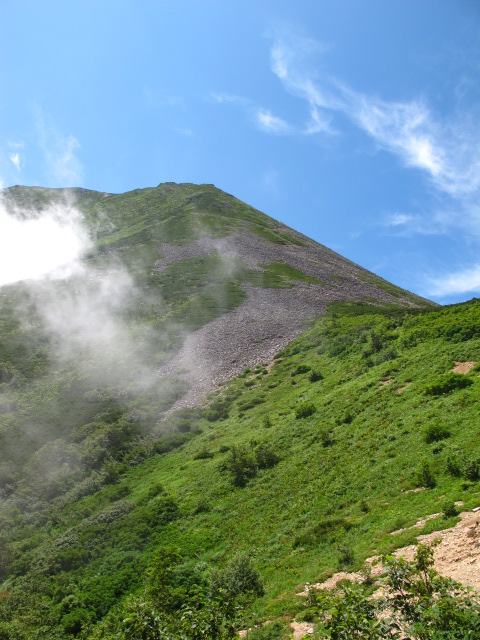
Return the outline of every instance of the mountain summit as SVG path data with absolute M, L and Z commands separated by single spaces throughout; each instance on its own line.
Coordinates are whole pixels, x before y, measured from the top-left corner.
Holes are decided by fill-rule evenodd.
M 366 622 L 368 632 L 387 622 L 370 595 L 375 571 L 360 573 L 365 560 L 414 543 L 417 535 L 456 524 L 458 507 L 475 510 L 463 522 L 471 522 L 479 507 L 480 454 L 478 441 L 480 302 L 440 307 L 400 289 L 210 185 L 168 184 L 118 195 L 75 189 L 11 188 L 3 191 L 0 213 L 14 231 L 16 250 L 29 265 L 0 288 L 0 638 L 42 640 L 228 639 L 253 626 L 251 640 L 283 640 L 294 630 L 325 637 L 339 601 L 308 590 L 339 570 L 356 579 L 367 575 L 367 591 L 352 591 L 354 609 L 339 609 L 338 624 Z M 463 636 L 478 624 L 480 608 L 459 596 L 458 586 L 436 581 L 444 592 L 425 590 L 428 628 L 444 630 L 444 617 L 435 618 L 437 610 L 449 613 Z M 471 566 L 476 524 L 455 553 L 455 575 L 474 588 L 479 586 Z M 64 237 L 74 249 L 44 262 L 45 249 L 53 254 Z M 423 550 L 424 578 L 432 579 L 430 550 Z M 390 612 L 389 593 L 380 603 Z M 31 279 L 18 280 L 19 273 L 31 273 Z
M 14 187 L 3 191 L 7 208 L 33 211 L 37 215 L 52 205 L 68 202 L 80 210 L 94 243 L 84 262 L 87 274 L 94 267 L 96 279 L 109 278 L 112 269 L 121 266 L 135 283 L 136 315 L 156 301 L 147 321 L 162 345 L 157 352 L 161 374 L 176 375 L 188 389 L 173 407 L 193 405 L 220 383 L 237 375 L 245 368 L 270 361 L 276 353 L 303 331 L 309 322 L 325 312 L 328 303 L 342 301 L 411 307 L 425 306 L 431 303 L 393 285 L 307 237 L 271 218 L 211 185 L 165 183 L 158 186 L 117 195 L 78 189 L 57 190 L 38 188 Z

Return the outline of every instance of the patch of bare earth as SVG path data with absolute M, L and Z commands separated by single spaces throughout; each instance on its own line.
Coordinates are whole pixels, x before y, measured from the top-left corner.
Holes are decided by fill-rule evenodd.
M 390 378 L 386 379 L 379 382 L 379 387 L 386 387 L 392 384 L 393 380 Z
M 455 365 L 451 371 L 452 372 L 462 374 L 467 374 L 475 367 L 477 363 L 473 361 L 466 362 L 456 361 L 455 360 Z
M 480 510 L 464 512 L 460 515 L 461 521 L 453 528 L 424 535 L 418 537 L 418 541 L 424 543 L 431 543 L 436 540 L 441 540 L 434 552 L 435 569 L 442 575 L 453 579 L 471 588 L 480 593 Z M 397 550 L 396 555 L 409 561 L 413 559 L 416 547 L 413 545 Z
M 293 639 L 299 640 L 309 635 L 313 635 L 314 629 L 311 623 L 301 622 L 297 622 L 293 621 L 290 625 L 293 631 Z
M 452 579 L 480 593 L 480 506 L 475 509 L 460 514 L 461 521 L 454 527 L 424 535 L 418 536 L 418 542 L 429 544 L 440 541 L 434 550 L 434 567 L 439 574 Z M 359 572 L 338 572 L 324 582 L 311 585 L 307 584 L 304 591 L 297 595 L 307 597 L 309 589 L 333 589 L 342 580 L 360 583 L 366 579 L 366 574 Z M 380 558 L 377 556 L 366 560 L 367 566 L 371 567 L 371 577 L 377 577 L 382 574 L 383 568 Z M 408 561 L 413 561 L 416 550 L 416 545 L 411 545 L 399 549 L 393 554 L 397 557 L 401 557 Z M 418 521 L 414 527 L 420 528 L 430 519 L 437 518 L 441 514 L 433 514 Z
M 398 394 L 402 394 L 411 384 L 411 382 L 406 382 L 403 387 L 398 388 L 397 391 Z

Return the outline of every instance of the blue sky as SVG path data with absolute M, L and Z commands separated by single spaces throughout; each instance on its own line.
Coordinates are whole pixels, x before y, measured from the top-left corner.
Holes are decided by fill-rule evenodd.
M 166 181 L 212 183 L 400 286 L 446 304 L 480 295 L 480 2 L 476 0 L 298 0 L 177 0 L 173 1 L 71 0 L 4 0 L 0 28 L 0 181 L 8 185 L 77 186 L 111 192 L 121 192 Z

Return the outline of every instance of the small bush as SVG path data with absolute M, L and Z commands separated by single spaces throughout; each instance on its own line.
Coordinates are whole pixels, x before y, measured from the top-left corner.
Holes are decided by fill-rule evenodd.
M 451 435 L 449 430 L 445 427 L 441 425 L 436 424 L 432 424 L 427 427 L 424 437 L 426 443 L 429 444 L 448 438 Z
M 442 511 L 444 515 L 445 520 L 446 519 L 457 516 L 459 512 L 453 501 L 449 500 L 447 500 L 443 503 L 442 507 Z
M 363 513 L 368 513 L 370 509 L 368 504 L 365 499 L 362 499 L 361 503 L 360 504 L 360 508 Z
M 462 462 L 459 450 L 455 449 L 449 452 L 447 458 L 446 462 L 446 466 L 447 472 L 451 475 L 455 477 L 460 477 L 462 474 Z
M 293 377 L 302 374 L 308 373 L 311 369 L 310 365 L 300 364 L 302 365 L 298 365 L 291 373 L 292 378 Z
M 267 414 L 263 416 L 262 422 L 262 426 L 265 428 L 269 428 L 273 426 L 273 424 L 271 418 L 268 414 Z
M 205 500 L 201 499 L 198 503 L 193 512 L 194 514 L 195 515 L 208 512 L 210 511 L 210 507 L 209 503 Z
M 316 406 L 312 403 L 300 403 L 295 409 L 296 419 L 300 419 L 308 417 L 314 414 L 317 410 Z
M 419 486 L 423 486 L 429 488 L 434 488 L 436 485 L 436 480 L 430 466 L 428 460 L 423 459 L 421 463 L 418 471 L 417 478 Z
M 264 592 L 262 579 L 259 573 L 255 568 L 252 560 L 250 556 L 245 554 L 237 554 L 227 566 L 224 570 L 212 572 L 212 587 L 215 593 L 222 589 L 228 597 L 235 598 L 239 596 L 261 596 Z
M 205 448 L 203 448 L 193 456 L 193 460 L 198 460 L 209 459 L 214 457 L 214 453 L 210 451 Z
M 463 475 L 467 480 L 476 481 L 480 478 L 480 459 L 475 457 L 471 457 L 465 459 L 463 467 Z
M 249 479 L 255 476 L 257 472 L 257 465 L 255 457 L 251 448 L 242 444 L 232 446 L 226 465 L 227 470 L 232 474 L 233 480 L 233 484 L 238 487 L 245 487 Z
M 225 407 L 219 408 L 210 408 L 205 411 L 205 418 L 210 422 L 215 422 L 221 420 L 227 419 L 229 415 L 228 411 Z
M 454 477 L 462 477 L 470 481 L 476 482 L 480 477 L 480 458 L 471 454 L 470 455 L 466 455 L 457 449 L 453 449 L 448 455 L 446 463 L 447 472 Z
M 354 560 L 354 553 L 351 547 L 343 545 L 339 547 L 339 552 L 338 567 L 339 569 L 348 568 L 353 564 Z
M 331 433 L 329 429 L 327 428 L 322 428 L 319 433 L 319 437 L 323 447 L 328 447 L 334 444 L 334 441 Z
M 448 394 L 455 390 L 462 389 L 472 385 L 473 383 L 472 379 L 462 374 L 453 373 L 449 373 L 440 377 L 434 382 L 429 385 L 425 388 L 425 394 L 436 396 Z
M 318 381 L 323 380 L 324 377 L 322 373 L 318 370 L 312 370 L 309 377 L 310 382 L 313 383 Z
M 270 448 L 266 445 L 262 444 L 257 447 L 255 454 L 257 465 L 259 469 L 266 469 L 271 468 L 279 462 L 279 458 L 277 454 Z

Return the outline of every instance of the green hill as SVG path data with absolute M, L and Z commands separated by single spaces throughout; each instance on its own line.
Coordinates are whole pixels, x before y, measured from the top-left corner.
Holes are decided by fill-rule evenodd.
M 95 240 L 79 272 L 70 279 L 41 284 L 23 283 L 2 288 L 0 315 L 0 423 L 1 551 L 0 638 L 160 638 L 162 621 L 147 611 L 142 593 L 154 599 L 167 616 L 188 628 L 189 614 L 226 625 L 232 616 L 212 594 L 200 603 L 189 594 L 195 585 L 210 595 L 215 585 L 238 590 L 242 625 L 295 615 L 303 606 L 295 594 L 305 582 L 314 582 L 340 568 L 358 569 L 366 558 L 412 542 L 421 531 L 407 529 L 422 516 L 440 511 L 447 500 L 477 506 L 480 471 L 478 424 L 480 389 L 478 365 L 465 374 L 451 373 L 455 363 L 480 361 L 480 302 L 441 308 L 399 289 L 213 187 L 169 184 L 121 195 L 15 187 L 5 191 L 9 207 L 40 210 L 53 200 L 75 197 Z M 425 531 L 454 524 L 454 516 L 427 522 Z M 150 636 L 134 629 L 139 619 L 153 629 Z M 197 636 L 191 629 L 185 637 L 228 637 L 228 631 Z

